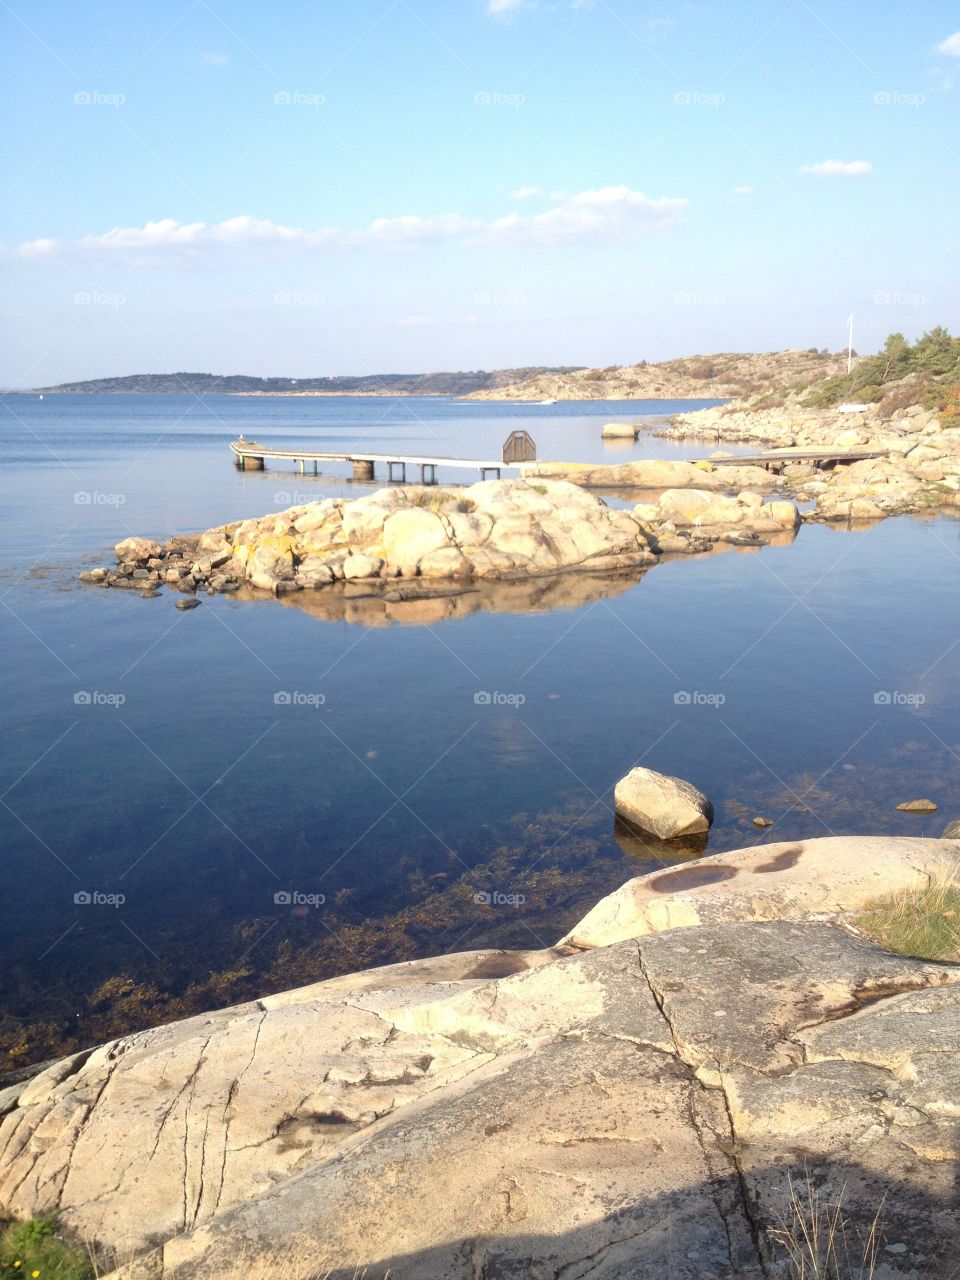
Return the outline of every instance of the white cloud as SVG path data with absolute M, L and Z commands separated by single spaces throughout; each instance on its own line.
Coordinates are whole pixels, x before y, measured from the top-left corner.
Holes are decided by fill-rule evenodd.
M 741 186 L 735 186 L 731 188 L 732 193 L 739 196 L 751 196 L 754 190 L 752 186 L 746 185 Z
M 205 63 L 216 66 L 224 66 L 229 65 L 232 61 L 231 55 L 225 53 L 214 51 L 205 51 L 202 56 Z
M 827 160 L 816 164 L 802 166 L 799 172 L 805 174 L 821 177 L 848 176 L 859 176 L 871 174 L 873 170 L 872 163 L 864 160 L 852 161 Z
M 536 186 L 521 186 L 510 192 L 511 198 L 521 200 L 530 199 L 540 194 L 540 188 Z
M 488 0 L 487 7 L 488 14 L 495 15 L 516 12 L 525 6 L 525 0 Z
M 363 228 L 323 227 L 313 230 L 286 226 L 244 215 L 213 224 L 162 219 L 139 227 L 116 229 L 71 240 L 44 238 L 22 243 L 17 252 L 25 259 L 94 262 L 121 261 L 136 265 L 182 260 L 191 261 L 230 251 L 380 247 L 404 249 L 451 243 L 474 246 L 553 246 L 592 243 L 657 234 L 678 225 L 688 206 L 686 198 L 650 197 L 621 185 L 589 190 L 561 198 L 554 207 L 531 216 L 514 213 L 490 221 L 452 214 L 433 216 L 408 215 L 376 219 Z
M 960 57 L 960 30 L 945 39 L 937 46 L 937 51 L 944 55 L 952 57 Z

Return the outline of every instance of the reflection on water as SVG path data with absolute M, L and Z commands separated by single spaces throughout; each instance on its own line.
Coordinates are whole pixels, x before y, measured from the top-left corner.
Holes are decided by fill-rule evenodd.
M 634 569 L 615 572 L 578 571 L 519 580 L 479 580 L 464 586 L 434 587 L 416 585 L 400 586 L 395 579 L 380 586 L 371 584 L 340 583 L 315 590 L 307 590 L 282 597 L 279 602 L 320 620 L 376 627 L 392 625 L 429 626 L 449 620 L 463 620 L 481 612 L 502 613 L 544 612 L 582 608 L 605 598 L 623 594 L 639 582 L 646 570 Z M 264 593 L 246 590 L 235 594 L 234 599 L 274 600 Z

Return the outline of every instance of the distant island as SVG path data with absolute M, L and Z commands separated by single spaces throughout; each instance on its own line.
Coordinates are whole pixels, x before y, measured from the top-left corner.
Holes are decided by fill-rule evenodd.
M 443 372 L 320 377 L 314 378 L 264 377 L 188 372 L 165 374 L 138 374 L 65 383 L 33 389 L 42 394 L 205 394 L 335 396 L 354 395 L 397 396 L 462 396 L 481 391 L 494 391 L 541 376 L 562 376 L 576 372 L 584 366 L 535 366 L 489 371 Z

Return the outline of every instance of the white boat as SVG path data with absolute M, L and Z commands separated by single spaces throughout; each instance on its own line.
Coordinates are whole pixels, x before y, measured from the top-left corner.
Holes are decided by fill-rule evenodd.
M 544 405 L 550 405 L 558 403 L 555 399 L 550 398 L 546 398 L 537 403 Z

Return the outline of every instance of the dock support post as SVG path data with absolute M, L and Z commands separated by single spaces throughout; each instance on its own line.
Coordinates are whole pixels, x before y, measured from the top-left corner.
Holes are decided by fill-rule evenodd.
M 406 482 L 406 466 L 405 462 L 392 460 L 387 462 L 388 468 L 388 480 L 392 483 L 398 481 L 394 469 L 399 466 L 400 471 L 399 482 Z
M 487 473 L 491 471 L 495 473 L 495 478 L 500 481 L 501 477 L 501 471 L 500 467 L 480 467 L 480 475 L 481 481 L 487 480 Z
M 353 479 L 358 482 L 367 482 L 371 481 L 375 478 L 374 465 L 373 461 L 365 459 L 352 459 Z
M 318 464 L 317 460 L 314 460 L 313 465 L 313 475 L 316 476 L 318 475 Z
M 261 470 L 265 470 L 264 458 L 259 456 L 251 455 L 241 455 L 242 465 L 243 469 Z
M 431 463 L 423 463 L 418 465 L 420 466 L 420 483 L 423 485 L 434 485 L 437 483 L 436 470 L 436 465 Z

